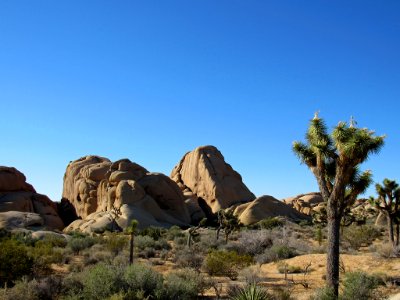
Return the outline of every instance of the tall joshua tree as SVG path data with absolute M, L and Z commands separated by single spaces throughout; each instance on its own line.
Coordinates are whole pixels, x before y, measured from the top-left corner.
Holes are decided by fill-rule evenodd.
M 376 184 L 376 190 L 379 195 L 377 199 L 373 199 L 373 202 L 378 209 L 386 216 L 388 224 L 389 239 L 393 247 L 398 246 L 399 244 L 399 239 L 400 203 L 400 190 L 399 185 L 395 180 L 384 179 L 383 184 L 384 185 Z M 394 231 L 394 226 L 395 228 L 395 234 Z
M 339 276 L 339 251 L 340 225 L 345 209 L 354 203 L 358 195 L 366 190 L 371 181 L 371 171 L 366 171 L 360 174 L 359 165 L 366 160 L 370 154 L 376 153 L 380 150 L 384 143 L 384 136 L 375 136 L 373 131 L 371 131 L 366 128 L 357 128 L 354 120 L 352 118 L 349 125 L 345 122 L 340 122 L 329 135 L 324 120 L 318 117 L 317 112 L 311 121 L 306 136 L 306 143 L 298 142 L 294 142 L 293 149 L 303 164 L 307 165 L 317 179 L 318 185 L 323 198 L 326 203 L 327 215 L 328 240 L 327 255 L 327 284 L 338 296 Z

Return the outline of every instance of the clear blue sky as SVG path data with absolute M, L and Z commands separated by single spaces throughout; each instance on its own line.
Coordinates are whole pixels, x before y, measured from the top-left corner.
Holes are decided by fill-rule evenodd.
M 386 177 L 399 180 L 400 38 L 400 1 L 238 1 L 234 0 L 170 1 L 33 1 L 1 0 L 0 5 L 0 120 L 1 131 L 0 165 L 13 166 L 21 170 L 38 191 L 58 201 L 61 197 L 63 175 L 68 162 L 88 154 L 97 154 L 114 160 L 127 157 L 151 170 L 168 174 L 184 153 L 200 145 L 212 144 L 219 148 L 227 160 L 242 176 L 244 181 L 256 195 L 269 194 L 279 198 L 317 190 L 316 182 L 305 166 L 300 164 L 291 151 L 292 141 L 303 138 L 309 120 L 318 109 L 331 127 L 353 115 L 360 126 L 375 129 L 378 134 L 387 134 L 386 145 L 378 156 L 372 156 L 363 168 L 372 169 L 376 182 Z

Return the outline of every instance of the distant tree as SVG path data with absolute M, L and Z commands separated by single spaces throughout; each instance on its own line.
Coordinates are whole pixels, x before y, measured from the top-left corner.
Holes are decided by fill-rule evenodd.
M 129 262 L 131 266 L 133 263 L 134 242 L 134 235 L 135 235 L 138 224 L 138 221 L 134 219 L 133 219 L 130 224 L 127 228 L 126 230 L 127 232 L 130 236 L 130 258 Z
M 199 229 L 204 226 L 205 226 L 206 222 L 207 222 L 207 218 L 203 218 L 199 223 L 197 226 L 190 227 L 188 231 L 188 233 L 187 246 L 190 248 L 196 237 L 199 236 L 198 229 Z
M 219 234 L 221 230 L 224 232 L 225 237 L 225 241 L 227 244 L 229 237 L 229 235 L 240 228 L 241 224 L 237 216 L 234 215 L 233 210 L 223 211 L 225 210 L 221 210 L 217 212 L 218 222 L 219 225 L 217 229 L 217 241 L 219 238 Z
M 340 226 L 345 209 L 354 203 L 358 195 L 366 190 L 371 181 L 371 171 L 366 171 L 360 174 L 359 165 L 366 160 L 370 154 L 376 153 L 380 150 L 384 143 L 384 136 L 375 136 L 373 131 L 371 131 L 366 128 L 357 128 L 356 123 L 352 118 L 349 125 L 345 122 L 341 122 L 336 126 L 331 134 L 328 134 L 326 124 L 316 113 L 309 126 L 306 136 L 307 143 L 298 142 L 294 142 L 293 149 L 301 161 L 308 166 L 316 178 L 322 197 L 326 203 L 328 236 L 327 253 L 327 285 L 334 290 L 336 296 L 338 295 L 339 277 L 339 254 Z
M 373 198 L 371 199 L 376 208 L 377 208 L 386 216 L 388 224 L 387 225 L 388 227 L 389 239 L 393 246 L 394 247 L 399 245 L 400 217 L 400 190 L 399 185 L 395 180 L 384 179 L 383 184 L 376 184 L 376 190 L 379 197 L 375 199 Z

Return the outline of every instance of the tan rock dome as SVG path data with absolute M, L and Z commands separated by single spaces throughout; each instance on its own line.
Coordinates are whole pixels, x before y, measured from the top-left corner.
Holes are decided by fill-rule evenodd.
M 255 196 L 246 186 L 243 182 L 241 176 L 230 165 L 226 163 L 222 154 L 215 146 L 201 146 L 190 152 L 186 153 L 179 163 L 172 171 L 170 177 L 176 182 L 183 192 L 186 198 L 191 198 L 195 200 L 205 201 L 211 212 L 215 213 L 221 209 L 227 208 L 235 204 L 248 202 L 254 200 Z

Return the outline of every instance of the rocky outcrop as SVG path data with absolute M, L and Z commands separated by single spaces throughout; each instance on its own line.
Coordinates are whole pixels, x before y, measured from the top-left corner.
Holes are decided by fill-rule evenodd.
M 296 210 L 306 215 L 310 216 L 315 209 L 318 210 L 323 206 L 323 199 L 320 193 L 314 192 L 310 193 L 297 195 L 297 196 L 284 199 L 283 200 L 284 203 L 291 206 Z
M 271 217 L 283 216 L 294 221 L 306 220 L 311 218 L 294 209 L 290 206 L 278 200 L 271 196 L 265 195 L 252 201 L 238 206 L 234 209 L 234 213 L 239 219 L 242 224 L 246 225 L 250 225 L 258 222 L 266 218 Z
M 304 214 L 309 216 L 313 216 L 317 222 L 321 221 L 322 216 L 322 220 L 326 214 L 326 204 L 323 199 L 320 193 L 313 192 L 315 193 L 302 194 L 297 196 L 284 199 L 283 202 L 289 205 L 298 211 Z M 346 213 L 348 216 L 352 216 L 355 221 L 360 221 L 376 217 L 377 211 L 375 207 L 369 203 L 368 199 L 359 199 L 350 207 L 350 211 Z
M 186 199 L 192 199 L 192 204 L 197 202 L 205 211 L 204 203 L 208 207 L 211 213 L 215 213 L 221 209 L 224 209 L 236 204 L 252 201 L 255 197 L 242 181 L 240 174 L 235 171 L 230 165 L 226 163 L 222 154 L 215 146 L 203 146 L 185 154 L 179 163 L 173 170 L 170 177 L 176 182 L 182 191 Z
M 24 213 L 33 213 L 36 219 L 40 217 L 42 221 L 35 223 L 53 230 L 54 229 L 63 230 L 64 225 L 58 214 L 56 204 L 44 195 L 36 193 L 35 189 L 30 184 L 26 183 L 26 179 L 23 173 L 14 168 L 1 166 L 0 169 L 0 213 L 4 213 L 2 215 L 3 224 L 16 224 L 29 226 L 30 222 L 19 222 L 13 220 L 32 216 Z M 10 217 L 10 221 L 5 221 Z
M 78 229 L 86 232 L 93 231 L 97 232 L 106 230 L 115 225 L 122 228 L 126 228 L 132 219 L 137 219 L 140 227 L 146 227 L 151 225 L 167 227 L 173 225 L 187 226 L 191 221 L 185 199 L 177 184 L 168 177 L 159 173 L 151 173 L 141 166 L 127 159 L 123 159 L 113 162 L 105 158 L 96 156 L 86 156 L 70 163 L 67 168 L 64 178 L 63 199 L 64 203 L 69 202 L 75 207 L 76 213 L 83 220 L 76 220 L 67 227 L 65 231 Z M 112 216 L 113 211 L 117 211 L 117 217 Z

